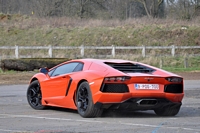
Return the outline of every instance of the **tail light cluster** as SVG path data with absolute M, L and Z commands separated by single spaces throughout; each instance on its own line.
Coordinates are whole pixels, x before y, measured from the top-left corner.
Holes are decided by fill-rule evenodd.
M 132 78 L 128 76 L 113 76 L 111 77 L 106 77 L 105 76 L 104 81 L 101 87 L 100 91 L 104 92 L 105 93 L 125 93 L 129 92 L 128 86 L 127 86 L 126 82 L 130 80 Z
M 123 82 L 130 80 L 131 77 L 127 76 L 118 76 L 114 77 L 108 77 L 104 78 L 104 82 L 109 83 L 111 83 L 116 82 L 114 83 L 118 82 L 122 83 Z
M 184 78 L 174 77 L 169 77 L 165 79 L 168 81 L 174 83 L 182 83 L 183 79 Z

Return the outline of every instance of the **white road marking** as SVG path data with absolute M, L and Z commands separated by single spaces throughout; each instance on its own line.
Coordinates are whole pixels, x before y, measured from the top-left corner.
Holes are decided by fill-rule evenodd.
M 0 129 L 0 131 L 6 132 L 10 132 L 21 133 L 23 132 L 28 133 L 35 133 L 32 131 L 25 131 L 13 130 L 4 129 Z
M 3 118 L 29 118 L 40 119 L 55 120 L 68 121 L 81 122 L 96 123 L 100 123 L 115 124 L 115 122 L 100 121 L 92 120 L 88 120 L 84 119 L 86 120 L 82 119 L 84 120 L 78 119 L 73 119 L 59 118 L 47 117 L 43 117 L 28 115 L 20 115 L 4 114 L 0 114 L 0 117 Z M 142 124 L 128 123 L 120 122 L 118 124 L 124 125 L 135 126 L 146 127 L 150 127 L 154 128 L 159 126 L 158 125 Z M 163 124 L 162 128 L 175 129 L 181 129 L 189 131 L 195 131 L 200 132 L 200 129 L 189 128 L 179 127 L 172 127 L 164 125 Z M 10 131 L 5 129 L 4 129 L 0 129 L 0 131 Z M 14 129 L 13 131 L 15 131 Z M 18 130 L 17 132 L 19 132 Z

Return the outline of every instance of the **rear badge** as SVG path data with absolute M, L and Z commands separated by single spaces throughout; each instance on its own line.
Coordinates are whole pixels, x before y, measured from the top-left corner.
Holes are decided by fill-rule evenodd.
M 155 78 L 143 78 L 149 82 Z

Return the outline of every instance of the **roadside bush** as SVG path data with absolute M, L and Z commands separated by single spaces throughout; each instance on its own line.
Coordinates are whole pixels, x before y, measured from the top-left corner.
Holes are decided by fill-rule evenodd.
M 33 71 L 35 69 L 40 69 L 38 68 L 46 67 L 50 68 L 60 63 L 70 60 L 71 59 L 63 58 L 25 58 L 23 59 L 5 59 L 1 60 L 0 67 L 3 70 L 7 70 L 24 71 Z

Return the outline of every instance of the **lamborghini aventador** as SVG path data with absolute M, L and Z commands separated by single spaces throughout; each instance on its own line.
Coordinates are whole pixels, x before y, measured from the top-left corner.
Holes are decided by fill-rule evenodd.
M 29 86 L 27 90 L 27 99 L 30 106 L 35 109 L 39 110 L 51 106 L 73 109 L 77 110 L 82 117 L 99 117 L 104 110 L 121 110 L 134 111 L 143 110 L 141 111 L 152 110 L 158 115 L 163 116 L 174 116 L 179 112 L 184 94 L 183 79 L 182 77 L 167 71 L 142 63 L 125 60 L 121 60 L 111 59 L 107 60 L 95 59 L 78 59 L 76 60 L 71 60 L 60 64 L 52 68 L 41 68 L 39 73 L 36 74 L 31 78 Z

